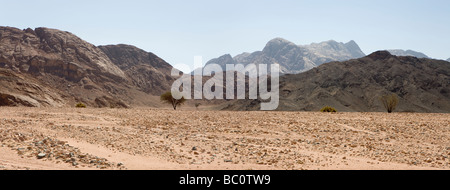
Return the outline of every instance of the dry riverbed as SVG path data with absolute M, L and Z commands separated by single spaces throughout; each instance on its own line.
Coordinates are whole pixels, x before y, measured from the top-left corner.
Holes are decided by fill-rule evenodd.
M 450 114 L 394 113 L 340 113 L 334 114 L 310 112 L 239 112 L 217 111 L 178 111 L 159 109 L 92 109 L 58 108 L 20 108 L 0 107 L 0 170 L 35 169 L 41 170 L 52 169 L 76 170 L 81 169 L 167 169 L 171 170 L 184 169 L 216 170 L 221 169 L 229 170 L 242 169 L 247 170 L 272 169 L 280 170 L 355 169 L 369 170 L 377 169 L 450 169 Z

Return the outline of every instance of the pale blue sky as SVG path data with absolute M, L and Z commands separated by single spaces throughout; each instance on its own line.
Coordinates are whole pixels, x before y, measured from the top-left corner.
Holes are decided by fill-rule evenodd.
M 422 52 L 433 58 L 446 59 L 450 57 L 450 1 L 446 0 L 270 0 L 228 0 L 224 1 L 204 0 L 187 1 L 177 0 L 146 1 L 82 0 L 73 1 L 63 0 L 0 0 L 0 25 L 21 28 L 49 27 L 71 32 L 94 45 L 102 45 L 123 43 L 130 44 L 154 53 L 173 65 L 182 63 L 192 65 L 194 56 L 201 55 L 204 62 L 227 53 L 234 56 L 240 53 L 261 50 L 268 41 L 276 37 L 281 37 L 298 44 L 308 44 L 332 39 L 343 42 L 355 40 L 366 54 L 383 49 L 410 49 Z

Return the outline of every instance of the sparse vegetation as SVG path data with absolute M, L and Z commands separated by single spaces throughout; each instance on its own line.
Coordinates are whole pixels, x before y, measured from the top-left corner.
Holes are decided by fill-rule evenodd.
M 174 110 L 176 110 L 178 106 L 179 106 L 185 103 L 186 99 L 183 97 L 180 99 L 176 99 L 173 97 L 171 92 L 167 92 L 165 93 L 160 96 L 160 100 L 164 102 L 172 105 Z
M 77 103 L 76 105 L 76 108 L 86 108 L 86 105 L 80 102 L 81 103 Z
M 388 113 L 392 113 L 396 108 L 398 104 L 399 101 L 397 96 L 396 94 L 392 94 L 390 95 L 385 95 L 380 98 L 380 99 Z
M 330 112 L 335 113 L 338 111 L 334 108 L 329 106 L 326 106 L 324 107 L 319 111 L 324 112 Z

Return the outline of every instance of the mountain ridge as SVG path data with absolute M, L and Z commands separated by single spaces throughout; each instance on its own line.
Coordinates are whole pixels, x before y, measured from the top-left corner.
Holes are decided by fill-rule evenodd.
M 155 96 L 169 89 L 168 84 L 164 85 L 159 83 L 170 83 L 174 80 L 167 71 L 171 70 L 172 66 L 153 54 L 132 46 L 120 45 L 98 47 L 83 40 L 77 36 L 69 32 L 42 27 L 34 29 L 28 28 L 23 30 L 12 27 L 0 27 L 0 78 L 5 79 L 0 81 L 0 105 L 21 105 L 37 107 L 46 106 L 62 107 L 72 105 L 77 102 L 83 102 L 90 106 L 105 107 L 127 107 L 127 105 L 145 105 L 149 106 L 158 105 Z
M 329 62 L 306 72 L 292 75 L 285 75 L 280 77 L 280 104 L 277 110 L 282 111 L 317 111 L 326 106 L 335 107 L 338 111 L 363 112 L 381 112 L 385 111 L 379 99 L 382 95 L 394 93 L 398 95 L 400 101 L 397 111 L 404 112 L 435 112 L 450 113 L 450 107 L 450 75 L 450 65 L 447 61 L 405 56 L 395 56 L 386 51 L 377 51 L 365 57 L 341 62 Z M 231 103 L 224 103 L 224 110 L 259 110 L 260 100 L 239 100 Z
M 252 53 L 242 53 L 231 58 L 234 60 L 229 59 L 231 56 L 224 55 L 210 60 L 204 65 L 213 64 L 219 64 L 225 71 L 225 64 L 242 64 L 246 65 L 254 63 L 255 64 L 266 64 L 268 65 L 276 63 L 280 65 L 281 74 L 295 74 L 303 72 L 327 62 L 348 60 L 365 56 L 355 41 L 352 40 L 346 43 L 338 42 L 333 40 L 317 43 L 313 43 L 309 45 L 298 45 L 283 38 L 278 37 L 273 39 L 266 43 L 265 47 L 260 51 L 256 51 Z

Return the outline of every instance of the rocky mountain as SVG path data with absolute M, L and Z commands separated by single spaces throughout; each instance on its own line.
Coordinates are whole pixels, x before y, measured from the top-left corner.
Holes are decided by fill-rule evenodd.
M 174 80 L 170 76 L 171 66 L 155 55 L 131 46 L 122 45 L 97 47 L 68 32 L 46 28 L 27 29 L 23 30 L 11 27 L 0 27 L 0 79 L 0 105 L 51 106 L 63 106 L 72 105 L 76 102 L 83 102 L 91 106 L 125 107 L 129 105 L 146 105 L 151 104 L 152 96 L 168 89 L 166 83 Z
M 150 94 L 159 95 L 168 90 L 174 80 L 170 75 L 171 74 L 172 66 L 154 54 L 130 45 L 119 44 L 121 45 L 98 46 L 109 58 L 116 65 L 125 73 L 127 78 L 131 81 L 132 85 L 137 87 L 143 91 Z
M 392 55 L 401 56 L 411 56 L 419 58 L 429 58 L 428 56 L 423 53 L 411 50 L 405 50 L 395 49 L 393 50 L 388 50 Z
M 446 60 L 450 62 L 450 58 L 448 59 Z
M 207 62 L 206 65 L 211 64 L 219 64 L 225 71 L 225 64 L 235 64 L 237 63 L 245 65 L 252 64 L 266 64 L 268 65 L 276 63 L 280 65 L 281 74 L 294 74 L 303 72 L 325 63 L 333 61 L 342 61 L 361 57 L 365 56 L 357 44 L 353 41 L 346 43 L 340 43 L 332 40 L 324 42 L 307 45 L 297 45 L 291 42 L 281 38 L 275 38 L 267 43 L 263 50 L 252 53 L 243 53 L 232 58 L 231 55 L 225 55 Z
M 450 112 L 450 63 L 446 61 L 406 56 L 395 56 L 386 51 L 379 51 L 362 58 L 341 62 L 333 62 L 327 63 L 306 72 L 294 75 L 285 75 L 280 77 L 280 104 L 277 110 L 290 110 L 317 111 L 326 105 L 334 107 L 339 111 L 356 111 L 360 112 L 385 111 L 379 99 L 381 95 L 393 93 L 398 95 L 400 102 L 397 111 L 406 112 Z M 224 109 L 229 110 L 259 110 L 260 100 L 240 100 L 236 102 L 228 102 Z

